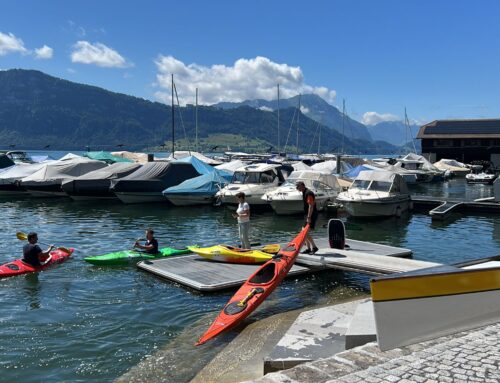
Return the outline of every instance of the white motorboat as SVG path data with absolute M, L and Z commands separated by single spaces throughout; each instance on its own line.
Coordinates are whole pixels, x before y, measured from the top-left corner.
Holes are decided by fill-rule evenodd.
M 341 203 L 349 214 L 356 217 L 396 216 L 400 216 L 404 212 L 410 210 L 411 206 L 411 200 L 407 185 L 400 174 L 383 171 L 361 171 L 347 191 L 340 193 L 337 197 L 337 202 Z
M 316 199 L 316 206 L 319 211 L 323 210 L 328 202 L 333 202 L 338 194 L 342 190 L 336 176 L 315 171 L 306 170 L 295 171 L 290 174 L 285 183 L 277 188 L 264 194 L 263 199 L 268 201 L 275 212 L 281 215 L 303 213 L 303 204 L 302 193 L 296 189 L 296 181 L 303 181 L 308 189 L 314 192 Z
M 268 201 L 262 198 L 263 195 L 275 188 L 284 182 L 284 177 L 280 169 L 281 165 L 260 163 L 247 165 L 240 168 L 235 171 L 230 184 L 225 187 L 216 194 L 216 198 L 225 205 L 236 205 L 237 201 L 235 195 L 240 192 L 245 193 L 246 201 L 252 206 L 262 207 L 270 205 Z
M 485 184 L 489 185 L 493 184 L 493 183 L 497 177 L 496 174 L 492 174 L 483 172 L 479 173 L 470 173 L 465 176 L 466 182 L 468 183 L 481 184 Z
M 398 159 L 394 166 L 399 167 L 414 173 L 417 183 L 425 183 L 437 180 L 442 180 L 444 177 L 444 171 L 439 169 L 433 165 L 424 157 L 413 153 L 409 153 L 404 158 Z
M 448 173 L 454 177 L 464 177 L 470 173 L 471 169 L 464 164 L 460 162 L 453 159 L 444 159 L 444 158 L 439 161 L 432 164 L 439 169 L 444 171 Z

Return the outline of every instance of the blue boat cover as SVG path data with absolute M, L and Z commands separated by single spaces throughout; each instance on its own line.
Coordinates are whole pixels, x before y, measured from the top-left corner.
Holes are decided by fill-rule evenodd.
M 229 183 L 232 177 L 232 176 L 229 172 L 222 170 L 218 170 L 194 157 L 187 157 L 182 159 L 174 161 L 173 162 L 191 163 L 201 175 L 187 180 L 175 186 L 167 188 L 163 192 L 164 195 L 179 194 L 195 194 L 214 195 L 218 191 Z
M 370 170 L 384 170 L 374 166 L 363 164 L 364 165 L 360 165 L 353 168 L 347 172 L 343 173 L 343 175 L 349 178 L 351 178 L 353 179 L 357 177 L 361 171 Z

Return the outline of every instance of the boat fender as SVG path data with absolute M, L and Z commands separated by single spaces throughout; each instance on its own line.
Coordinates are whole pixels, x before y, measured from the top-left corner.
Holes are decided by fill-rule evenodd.
M 397 206 L 395 212 L 395 216 L 399 218 L 400 218 L 402 214 L 402 210 L 400 206 Z

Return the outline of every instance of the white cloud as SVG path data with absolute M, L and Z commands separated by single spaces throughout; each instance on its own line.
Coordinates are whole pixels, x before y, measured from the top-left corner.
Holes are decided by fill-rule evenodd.
M 301 104 L 300 109 L 302 113 L 302 114 L 306 114 L 309 113 L 310 109 L 309 111 L 309 108 L 306 107 L 302 105 Z
M 79 41 L 73 46 L 73 50 L 71 54 L 71 61 L 74 63 L 91 64 L 103 67 L 123 68 L 133 66 L 127 60 L 116 51 L 103 44 L 99 43 L 92 44 L 87 41 Z
M 382 114 L 375 112 L 366 112 L 365 114 L 364 112 L 362 119 L 362 123 L 366 125 L 373 125 L 377 124 L 381 122 L 390 121 L 397 121 L 401 120 L 398 116 L 391 114 L 388 113 Z
M 53 57 L 53 49 L 50 47 L 46 45 L 45 45 L 42 47 L 34 50 L 35 58 L 37 59 L 49 59 Z
M 300 67 L 295 67 L 284 64 L 276 63 L 265 57 L 258 57 L 250 59 L 239 59 L 231 66 L 216 64 L 209 67 L 193 63 L 187 65 L 174 57 L 160 55 L 155 62 L 157 67 L 157 85 L 164 89 L 171 89 L 171 76 L 173 72 L 179 98 L 181 104 L 192 103 L 196 88 L 199 88 L 199 103 L 206 104 L 212 104 L 223 101 L 239 102 L 250 99 L 261 99 L 272 100 L 277 98 L 277 84 L 280 83 L 280 97 L 285 98 L 295 96 L 299 93 L 315 93 L 333 104 L 337 92 L 324 87 L 315 87 L 304 83 L 304 76 Z M 154 94 L 158 99 L 166 103 L 170 103 L 170 95 L 168 91 L 159 91 Z
M 261 106 L 259 109 L 266 112 L 272 112 L 273 110 L 273 109 L 267 106 Z
M 11 33 L 7 34 L 0 32 L 0 56 L 6 55 L 10 53 L 27 53 L 28 51 L 24 46 L 24 44 L 22 40 Z

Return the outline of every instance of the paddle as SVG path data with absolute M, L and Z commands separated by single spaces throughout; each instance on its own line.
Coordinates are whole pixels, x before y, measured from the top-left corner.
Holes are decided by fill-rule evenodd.
M 247 249 L 239 248 L 227 245 L 221 245 L 226 247 L 228 247 L 227 248 L 237 252 L 248 252 L 253 250 L 257 250 L 268 253 L 273 254 L 277 253 L 280 249 L 280 245 L 278 244 L 269 244 L 261 247 L 251 249 Z
M 22 232 L 18 232 L 17 231 L 16 236 L 19 240 L 27 240 L 27 234 L 26 234 Z M 56 247 L 60 250 L 66 253 L 70 254 L 71 252 L 70 250 L 64 247 Z M 47 246 L 49 245 L 39 242 L 43 245 Z

